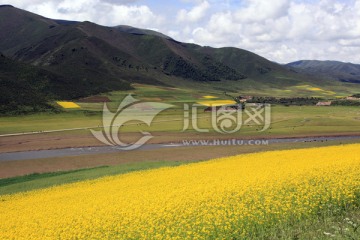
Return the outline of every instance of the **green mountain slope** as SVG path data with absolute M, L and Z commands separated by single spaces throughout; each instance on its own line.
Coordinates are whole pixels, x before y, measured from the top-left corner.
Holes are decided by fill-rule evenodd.
M 328 77 L 333 78 L 342 82 L 356 83 L 360 83 L 360 65 L 358 64 L 347 63 L 336 61 L 328 61 L 306 60 L 300 60 L 302 61 L 293 62 L 285 65 L 302 73 L 316 75 L 320 75 Z
M 4 55 L 0 54 L 0 103 L 0 114 L 11 113 L 18 113 L 33 112 L 51 109 L 53 108 L 47 103 L 49 99 L 58 98 L 66 98 L 74 94 L 75 90 L 70 88 L 63 77 L 42 69 L 21 63 L 16 62 L 5 57 Z
M 248 51 L 235 48 L 213 48 L 179 42 L 161 33 L 149 30 L 139 29 L 127 26 L 106 27 L 89 22 L 81 22 L 49 19 L 8 5 L 1 5 L 0 10 L 0 50 L 6 58 L 7 64 L 14 64 L 15 68 L 25 68 L 50 77 L 43 83 L 44 88 L 37 87 L 29 96 L 33 96 L 37 94 L 47 99 L 71 99 L 114 90 L 125 90 L 130 89 L 132 83 L 143 83 L 153 85 L 164 85 L 177 87 L 214 89 L 222 91 L 245 91 L 249 88 L 251 93 L 271 89 L 282 89 L 301 84 L 342 86 L 340 82 L 333 81 L 321 76 L 316 77 L 307 75 L 288 67 L 275 63 Z M 11 102 L 11 95 L 17 94 L 15 88 L 9 86 L 15 82 L 20 84 L 31 83 L 36 80 L 31 77 L 22 78 L 22 82 L 17 82 L 19 78 L 16 71 L 10 74 L 0 68 L 0 75 L 7 92 L 8 99 L 2 102 Z M 17 77 L 9 78 L 3 77 L 11 74 Z
M 0 50 L 8 57 L 42 67 L 59 74 L 74 77 L 77 81 L 88 82 L 93 85 L 113 80 L 157 84 L 161 84 L 163 78 L 174 78 L 173 85 L 182 79 L 207 82 L 212 81 L 230 80 L 237 81 L 247 78 L 261 78 L 264 74 L 271 80 L 277 81 L 274 75 L 291 74 L 287 69 L 250 52 L 234 48 L 227 48 L 217 49 L 190 44 L 180 43 L 162 34 L 149 30 L 138 29 L 126 26 L 106 27 L 88 22 L 53 20 L 9 6 L 2 6 L 0 10 L 0 26 L 2 30 L 0 34 Z

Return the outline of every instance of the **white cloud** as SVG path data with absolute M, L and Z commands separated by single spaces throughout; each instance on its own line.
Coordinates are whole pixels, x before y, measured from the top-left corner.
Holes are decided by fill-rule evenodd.
M 247 0 L 246 7 L 240 9 L 236 11 L 236 19 L 244 23 L 259 22 L 264 21 L 268 19 L 272 19 L 281 17 L 287 14 L 287 12 L 289 5 L 289 1 L 285 0 L 274 0 L 270 1 L 258 0 Z
M 340 39 L 338 42 L 340 46 L 349 47 L 360 47 L 360 39 Z
M 21 1 L 15 0 L 12 4 L 17 7 L 22 8 L 47 17 L 57 19 L 85 21 L 91 21 L 100 24 L 109 26 L 125 24 L 126 25 L 131 25 L 144 28 L 156 28 L 162 25 L 163 20 L 163 16 L 157 16 L 147 5 L 140 5 L 128 4 L 131 3 L 136 3 L 138 0 L 64 0 L 60 1 L 50 0 L 46 1 L 28 0 Z
M 199 4 L 203 2 L 205 0 L 180 0 L 181 2 L 188 3 L 192 3 Z
M 206 24 L 200 26 L 194 25 L 194 32 L 186 37 L 200 44 L 219 47 L 226 46 L 234 46 L 248 49 L 273 60 L 283 63 L 300 59 L 336 59 L 346 61 L 352 61 L 360 63 L 360 58 L 354 52 L 360 52 L 360 1 L 352 1 L 345 3 L 339 0 L 321 0 L 317 2 L 307 2 L 280 0 L 269 1 L 263 0 L 247 0 L 244 6 L 219 12 L 214 12 Z
M 131 25 L 135 26 L 140 27 L 152 28 L 161 24 L 162 18 L 157 16 L 150 10 L 148 6 L 127 6 L 122 5 L 118 6 L 113 6 L 111 11 L 103 17 L 100 23 L 106 25 L 117 25 L 122 24 Z
M 119 5 L 127 4 L 132 3 L 138 2 L 140 0 L 103 0 L 101 1 L 106 2 Z
M 182 9 L 178 12 L 177 16 L 177 20 L 180 22 L 196 22 L 203 18 L 206 14 L 207 10 L 209 9 L 210 5 L 207 1 L 201 1 L 201 2 L 190 10 L 188 11 L 184 9 Z

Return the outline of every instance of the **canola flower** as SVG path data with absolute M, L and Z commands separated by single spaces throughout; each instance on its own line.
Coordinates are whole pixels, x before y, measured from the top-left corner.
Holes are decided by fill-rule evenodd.
M 73 102 L 59 101 L 57 101 L 57 104 L 64 108 L 68 109 L 75 108 L 79 108 L 81 107 L 77 104 Z
M 338 207 L 345 207 L 358 200 L 360 185 L 360 144 L 296 150 L 276 151 L 242 155 L 174 167 L 143 171 L 55 187 L 47 189 L 5 196 L 0 196 L 0 239 L 188 239 L 238 239 L 245 238 L 254 239 L 255 233 L 260 229 L 308 217 L 316 217 L 318 213 Z
M 335 95 L 336 93 L 332 91 L 322 90 L 324 89 L 313 87 L 309 88 L 308 89 L 308 90 L 313 91 L 321 92 L 321 93 L 329 95 Z
M 312 88 L 308 88 L 308 90 L 315 91 L 325 91 L 323 89 L 314 87 L 310 87 Z
M 205 96 L 201 97 L 205 99 L 209 99 L 218 98 L 215 96 L 207 95 Z
M 322 88 L 315 87 L 308 85 L 299 85 L 295 87 L 300 88 L 315 92 L 316 92 L 327 95 L 335 95 L 336 93 L 337 92 L 322 89 Z
M 232 104 L 236 104 L 236 102 L 232 100 L 208 100 L 204 101 L 200 101 L 196 103 L 206 106 L 210 106 L 212 107 L 219 106 L 228 105 Z

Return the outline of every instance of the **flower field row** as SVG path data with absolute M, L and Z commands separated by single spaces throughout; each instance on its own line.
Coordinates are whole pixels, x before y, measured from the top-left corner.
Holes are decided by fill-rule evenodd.
M 57 104 L 64 108 L 68 109 L 75 108 L 79 108 L 81 107 L 77 104 L 73 102 L 59 101 L 58 100 Z
M 311 218 L 338 207 L 346 207 L 357 201 L 360 188 L 360 144 L 296 150 L 276 151 L 235 156 L 176 167 L 137 172 L 24 193 L 0 197 L 0 238 L 5 239 L 205 239 L 237 239 L 246 238 L 253 239 L 269 226 L 279 225 L 305 218 Z

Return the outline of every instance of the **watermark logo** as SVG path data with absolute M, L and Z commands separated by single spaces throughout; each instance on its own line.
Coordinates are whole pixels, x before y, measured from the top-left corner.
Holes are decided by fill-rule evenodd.
M 254 125 L 258 126 L 262 128 L 260 131 L 262 132 L 270 128 L 271 122 L 271 104 L 256 104 L 249 104 L 245 109 L 245 106 L 240 104 L 236 105 L 232 105 L 218 106 L 208 107 L 205 111 L 211 111 L 211 128 L 219 133 L 225 134 L 229 134 L 234 133 L 239 131 L 243 125 Z M 182 131 L 184 132 L 190 128 L 190 122 L 193 129 L 198 132 L 208 132 L 211 130 L 207 128 L 200 128 L 198 122 L 200 118 L 199 115 L 199 108 L 204 106 L 197 104 L 190 105 L 186 104 L 184 106 L 184 122 Z
M 255 140 L 249 139 L 251 140 L 233 139 L 214 139 L 210 140 L 183 140 L 182 143 L 183 146 L 250 146 L 257 145 L 255 146 L 265 145 L 269 145 L 269 140 L 263 139 L 259 140 Z
M 259 131 L 262 132 L 270 128 L 271 122 L 271 105 L 269 104 L 264 104 L 254 103 L 256 104 L 252 104 L 246 109 L 245 110 L 245 114 L 247 118 L 244 122 L 245 125 L 250 124 L 254 124 L 258 126 L 262 126 L 262 129 Z
M 106 145 L 115 146 L 123 150 L 133 150 L 138 148 L 143 145 L 153 137 L 150 132 L 145 132 L 141 131 L 142 137 L 135 142 L 130 144 L 122 142 L 119 137 L 119 132 L 121 127 L 125 126 L 125 123 L 139 121 L 146 124 L 150 126 L 153 120 L 160 112 L 169 108 L 174 105 L 169 104 L 153 102 L 142 102 L 132 97 L 129 93 L 120 104 L 118 108 L 114 113 L 110 111 L 105 102 L 103 108 L 103 128 L 99 131 L 91 130 L 93 136 Z
M 210 130 L 223 134 L 231 134 L 239 131 L 243 125 L 260 127 L 261 131 L 265 131 L 270 127 L 271 119 L 271 106 L 268 104 L 253 104 L 245 105 L 239 104 L 209 107 L 204 110 L 204 106 L 199 104 L 184 104 L 183 119 L 169 119 L 163 120 L 160 122 L 183 121 L 183 132 L 189 130 L 191 125 L 193 130 L 200 132 L 210 132 Z M 100 141 L 106 145 L 115 146 L 123 150 L 133 150 L 140 147 L 150 140 L 153 136 L 149 132 L 139 131 L 142 135 L 135 143 L 125 143 L 119 138 L 120 134 L 120 129 L 125 126 L 132 125 L 146 124 L 150 126 L 156 116 L 161 112 L 174 106 L 173 105 L 164 103 L 154 102 L 141 102 L 133 97 L 129 94 L 122 101 L 116 111 L 110 111 L 106 103 L 104 103 L 103 110 L 103 125 L 101 130 L 91 130 L 92 134 Z M 202 118 L 206 118 L 205 122 L 211 122 L 205 127 L 201 128 L 199 122 Z M 201 111 L 210 112 L 209 114 L 204 113 L 200 114 Z

